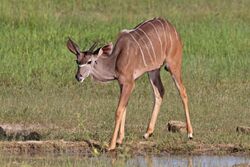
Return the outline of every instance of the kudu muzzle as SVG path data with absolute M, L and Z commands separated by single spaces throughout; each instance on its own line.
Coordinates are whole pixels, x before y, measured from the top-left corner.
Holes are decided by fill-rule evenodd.
M 77 73 L 75 77 L 77 81 L 82 82 L 90 75 L 92 67 L 91 64 L 81 64 L 83 65 L 78 65 L 78 69 Z

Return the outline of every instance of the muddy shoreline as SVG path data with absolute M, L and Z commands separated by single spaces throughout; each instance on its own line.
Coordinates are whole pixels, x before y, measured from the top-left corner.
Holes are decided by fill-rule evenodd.
M 184 146 L 181 146 L 177 148 L 173 147 L 171 148 L 162 146 L 158 146 L 156 143 L 148 141 L 128 143 L 117 147 L 116 151 L 106 152 L 106 145 L 101 144 L 96 141 L 89 141 L 89 140 L 73 142 L 71 141 L 57 140 L 51 140 L 49 141 L 0 141 L 0 147 L 1 153 L 8 153 L 18 155 L 28 154 L 29 155 L 42 155 L 51 154 L 58 155 L 62 154 L 71 155 L 92 156 L 96 156 L 104 154 L 111 155 L 121 154 L 132 155 L 164 155 L 168 155 L 172 154 L 175 155 L 179 154 L 192 155 L 239 155 L 250 156 L 250 150 L 242 147 L 239 145 L 228 144 L 208 145 L 192 142 L 192 146 L 188 148 Z
M 19 124 L 2 124 L 0 127 L 0 136 L 2 140 L 0 143 L 0 153 L 22 154 L 26 154 L 33 155 L 40 154 L 44 155 L 49 154 L 61 154 L 72 155 L 91 156 L 95 156 L 104 154 L 108 154 L 139 155 L 149 155 L 147 154 L 156 155 L 182 154 L 191 155 L 245 155 L 250 156 L 250 147 L 237 144 L 208 144 L 200 142 L 196 140 L 191 140 L 177 143 L 173 145 L 161 143 L 162 144 L 152 141 L 148 140 L 134 141 L 127 141 L 122 145 L 117 147 L 116 151 L 107 152 L 106 149 L 109 143 L 102 143 L 98 141 L 92 140 L 73 141 L 55 140 L 42 140 L 41 136 L 45 130 L 50 128 L 36 125 L 30 125 L 26 126 Z

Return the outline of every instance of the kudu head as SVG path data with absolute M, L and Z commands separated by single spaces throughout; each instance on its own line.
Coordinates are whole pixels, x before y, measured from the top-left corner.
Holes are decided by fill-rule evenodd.
M 78 67 L 77 72 L 75 78 L 76 76 L 77 81 L 81 82 L 85 81 L 83 80 L 90 75 L 95 64 L 97 64 L 97 60 L 102 56 L 109 56 L 112 52 L 113 47 L 112 43 L 109 44 L 99 48 L 95 50 L 96 46 L 97 46 L 97 42 L 96 42 L 91 46 L 89 50 L 85 51 L 80 51 L 79 47 L 78 46 L 73 40 L 69 38 L 67 42 L 67 47 L 69 50 L 71 52 L 76 55 L 76 63 Z

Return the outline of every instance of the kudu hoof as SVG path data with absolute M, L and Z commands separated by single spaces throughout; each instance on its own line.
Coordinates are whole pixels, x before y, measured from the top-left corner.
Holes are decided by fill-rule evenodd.
M 105 149 L 107 152 L 115 151 L 115 148 L 117 147 L 109 147 Z
M 191 141 L 193 138 L 193 137 L 192 133 L 188 133 L 188 137 Z
M 146 132 L 143 136 L 143 138 L 147 140 L 148 138 L 152 136 L 152 132 L 151 134 L 147 133 Z
M 122 145 L 122 141 L 116 141 L 116 146 L 121 146 Z

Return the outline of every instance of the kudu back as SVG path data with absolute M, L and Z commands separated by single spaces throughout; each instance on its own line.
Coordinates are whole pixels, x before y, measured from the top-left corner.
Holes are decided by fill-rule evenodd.
M 188 99 L 186 91 L 181 79 L 182 46 L 181 40 L 175 28 L 166 20 L 162 18 L 155 18 L 141 23 L 134 28 L 135 29 L 121 31 L 114 46 L 111 43 L 95 50 L 95 44 L 87 51 L 80 51 L 79 46 L 70 39 L 67 41 L 67 46 L 70 51 L 76 55 L 76 62 L 78 66 L 76 77 L 78 81 L 82 82 L 86 77 L 90 76 L 95 80 L 102 82 L 117 80 L 120 86 L 120 97 L 117 109 L 115 115 L 115 127 L 108 150 L 115 149 L 116 144 L 121 144 L 124 137 L 124 131 L 127 103 L 135 85 L 135 80 L 147 71 L 154 94 L 154 105 L 151 118 L 149 122 L 147 130 L 143 137 L 146 139 L 152 135 L 154 130 L 156 121 L 160 108 L 164 94 L 164 89 L 160 75 L 160 69 L 164 66 L 166 70 L 170 73 L 175 83 L 181 97 L 185 113 L 187 126 L 188 136 L 191 140 L 193 131 L 190 120 L 188 106 Z

